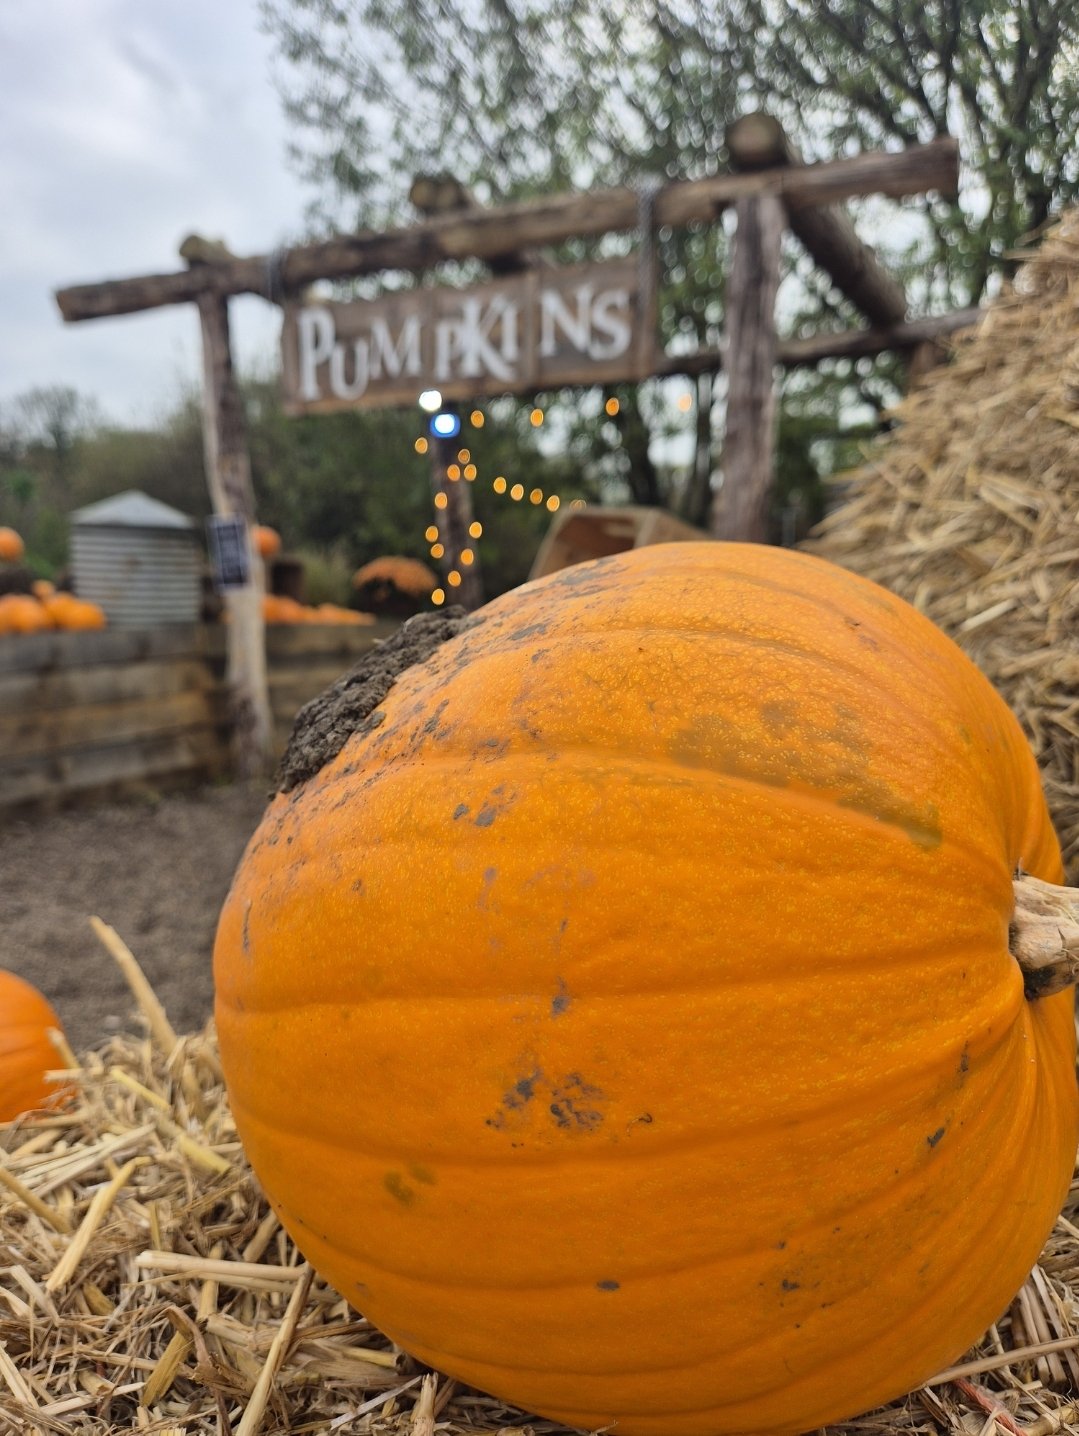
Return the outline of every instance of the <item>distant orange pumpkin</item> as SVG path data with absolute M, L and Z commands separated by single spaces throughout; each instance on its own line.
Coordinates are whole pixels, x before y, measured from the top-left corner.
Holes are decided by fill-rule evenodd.
M 265 560 L 272 558 L 280 552 L 282 545 L 281 537 L 277 531 L 271 527 L 263 525 L 256 525 L 252 532 L 253 544 L 258 555 Z
M 0 527 L 0 560 L 16 561 L 22 557 L 25 551 L 25 545 L 19 534 L 13 529 L 9 527 Z
M 49 1037 L 49 1029 L 62 1030 L 60 1020 L 48 1000 L 32 985 L 8 971 L 0 970 L 0 1122 L 8 1122 L 27 1112 L 56 1104 L 62 1095 L 62 1088 L 47 1080 L 45 1074 L 58 1068 L 62 1063 Z
M 29 634 L 49 628 L 51 624 L 48 614 L 41 603 L 34 597 L 24 594 L 7 594 L 0 598 L 0 634 Z

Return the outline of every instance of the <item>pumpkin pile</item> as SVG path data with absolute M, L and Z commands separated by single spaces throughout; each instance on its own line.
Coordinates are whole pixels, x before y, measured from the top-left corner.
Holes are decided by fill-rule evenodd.
M 265 594 L 262 601 L 263 622 L 273 625 L 280 624 L 317 623 L 351 625 L 369 625 L 375 622 L 374 616 L 330 603 L 315 605 L 305 605 L 290 597 L 283 595 Z
M 976 327 L 956 339 L 950 364 L 933 371 L 894 411 L 895 428 L 872 447 L 863 466 L 845 477 L 849 496 L 805 547 L 872 579 L 905 597 L 938 624 L 971 656 L 1017 714 L 1037 756 L 1071 880 L 1079 883 L 1079 267 L 1079 209 L 1072 209 L 1049 232 Z
M 105 613 L 99 606 L 86 600 L 81 600 L 71 593 L 53 591 L 50 584 L 46 589 L 30 594 L 7 594 L 0 597 L 0 636 L 36 633 L 52 629 L 72 631 L 103 629 L 107 624 Z
M 241 863 L 221 917 L 214 958 L 221 1057 L 238 1133 L 275 1214 L 320 1275 L 408 1353 L 461 1381 L 570 1426 L 647 1436 L 804 1432 L 900 1396 L 961 1355 L 1020 1289 L 1068 1194 L 1079 1129 L 1072 997 L 1053 902 L 1063 871 L 1032 754 L 1013 715 L 959 648 L 905 602 L 843 569 L 801 554 L 740 544 L 653 545 L 564 570 L 506 595 L 479 612 L 417 617 L 300 716 L 281 786 Z

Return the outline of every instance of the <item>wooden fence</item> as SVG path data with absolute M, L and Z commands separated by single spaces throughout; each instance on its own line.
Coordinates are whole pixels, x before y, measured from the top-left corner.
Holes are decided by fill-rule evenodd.
M 97 797 L 164 788 L 228 775 L 228 739 L 224 689 L 225 635 L 220 627 L 192 625 L 93 632 L 59 632 L 0 638 L 0 819 L 13 812 L 58 805 L 83 797 Z M 282 752 L 297 709 L 352 665 L 361 654 L 394 630 L 396 624 L 382 622 L 370 627 L 307 625 L 271 626 L 265 631 L 275 749 Z

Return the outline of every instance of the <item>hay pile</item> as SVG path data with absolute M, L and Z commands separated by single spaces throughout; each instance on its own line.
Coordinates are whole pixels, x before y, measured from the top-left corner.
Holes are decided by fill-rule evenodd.
M 958 642 L 994 683 L 1020 719 L 1036 751 L 1072 882 L 1079 881 L 1079 211 L 1071 211 L 1055 225 L 977 327 L 958 337 L 949 366 L 931 372 L 896 409 L 897 429 L 874 446 L 864 467 L 850 475 L 850 499 L 824 522 L 804 547 L 884 584 L 915 604 Z
M 113 1436 L 134 1431 L 170 1436 L 268 1436 L 272 1433 L 370 1433 L 374 1436 L 558 1435 L 566 1428 L 530 1416 L 429 1371 L 395 1348 L 312 1273 L 269 1211 L 244 1159 L 229 1111 L 212 1033 L 177 1038 L 128 950 L 113 931 L 95 920 L 96 929 L 127 975 L 146 1021 L 147 1038 L 115 1037 L 77 1062 L 67 1053 L 75 1098 L 62 1112 L 27 1117 L 0 1131 L 0 1431 L 45 1436 Z M 874 1433 L 1049 1436 L 1058 1431 L 1079 1436 L 1079 1222 L 1079 1183 L 1032 1276 L 1007 1314 L 969 1359 L 901 1402 L 834 1429 L 835 1436 Z

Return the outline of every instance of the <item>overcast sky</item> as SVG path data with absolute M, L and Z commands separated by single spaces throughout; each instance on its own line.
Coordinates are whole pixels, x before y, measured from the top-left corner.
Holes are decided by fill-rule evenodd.
M 264 253 L 299 236 L 308 195 L 286 164 L 287 132 L 273 83 L 270 40 L 259 32 L 255 0 L 0 0 L 0 404 L 35 386 L 63 384 L 97 399 L 109 419 L 130 424 L 156 420 L 174 404 L 182 383 L 197 384 L 200 360 L 197 317 L 191 305 L 69 325 L 62 323 L 51 292 L 63 285 L 179 269 L 178 244 L 191 231 L 225 239 L 237 254 Z M 236 349 L 242 365 L 272 363 L 277 347 L 277 312 L 255 297 L 231 302 Z

